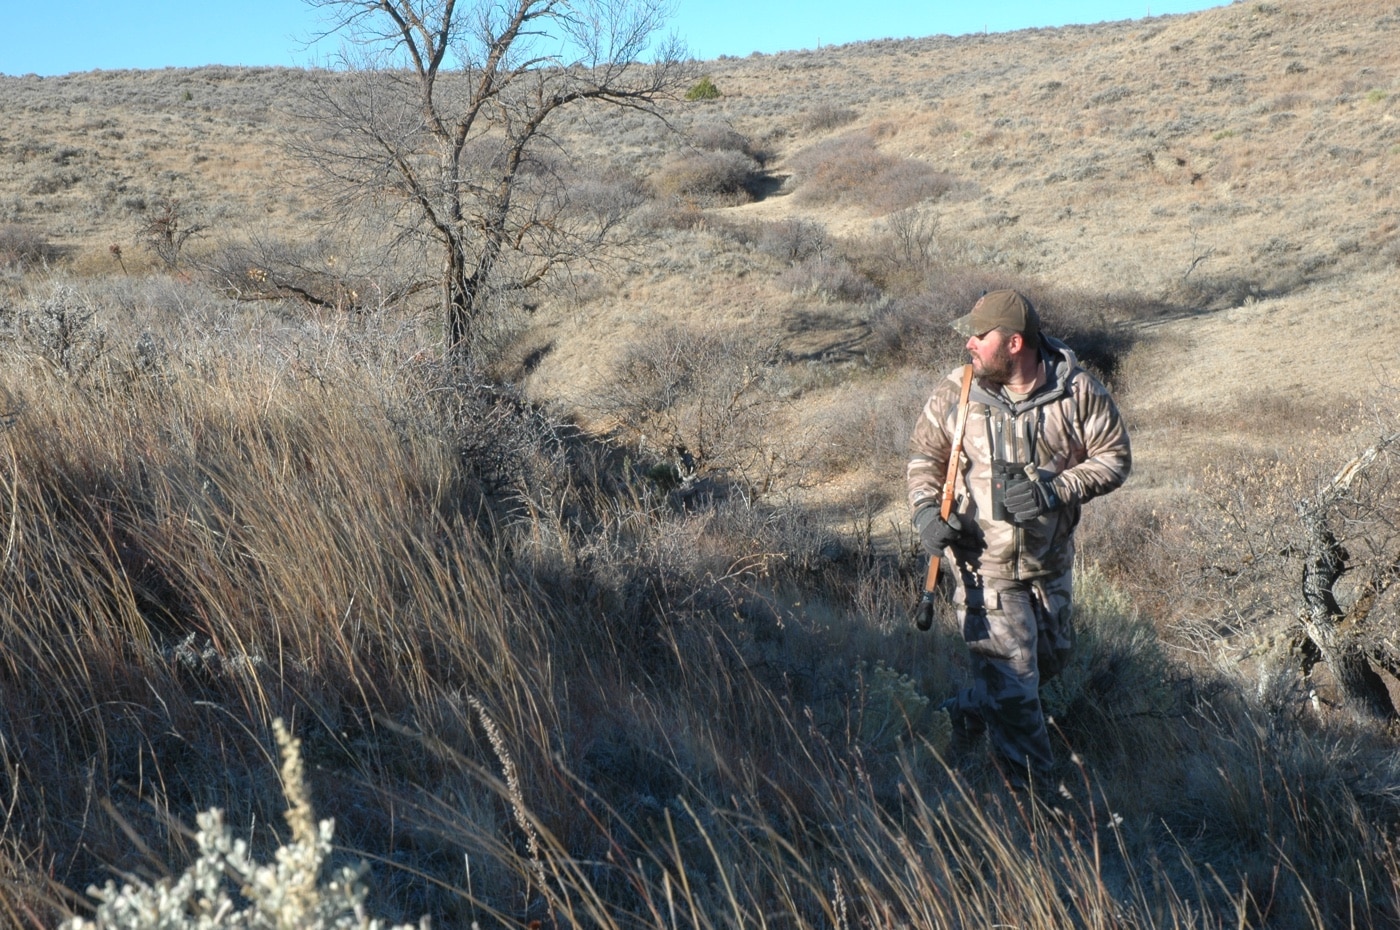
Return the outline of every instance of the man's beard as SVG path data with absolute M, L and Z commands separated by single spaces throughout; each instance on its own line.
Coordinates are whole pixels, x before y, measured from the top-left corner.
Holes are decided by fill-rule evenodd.
M 1009 351 L 1004 342 L 994 350 L 991 357 L 984 362 L 973 356 L 974 373 L 983 380 L 999 386 L 1005 385 L 1011 378 L 1013 371 L 1013 364 Z

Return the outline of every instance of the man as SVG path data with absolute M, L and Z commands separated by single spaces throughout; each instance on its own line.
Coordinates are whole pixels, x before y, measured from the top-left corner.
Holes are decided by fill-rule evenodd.
M 1037 311 L 1025 296 L 1011 289 L 986 293 L 953 327 L 965 337 L 974 372 L 953 507 L 946 522 L 939 512 L 960 398 L 961 372 L 952 373 L 933 391 L 913 431 L 907 480 L 914 525 L 931 559 L 951 555 L 955 607 L 971 656 L 971 683 L 943 705 L 953 719 L 955 741 L 967 746 L 985 731 L 1014 783 L 1024 783 L 1027 774 L 1044 779 L 1052 764 L 1051 748 L 1038 687 L 1060 670 L 1073 644 L 1071 575 L 1074 558 L 1073 536 L 1084 502 L 1120 487 L 1130 473 L 1130 440 L 1112 397 L 1064 344 L 1041 333 Z

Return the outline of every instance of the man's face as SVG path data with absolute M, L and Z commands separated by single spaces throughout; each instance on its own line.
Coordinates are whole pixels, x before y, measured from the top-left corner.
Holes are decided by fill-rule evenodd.
M 1003 385 L 1009 381 L 1013 373 L 1013 366 L 1011 341 L 1020 339 L 1019 334 L 1006 334 L 994 329 L 981 334 L 970 337 L 966 345 L 967 350 L 970 354 L 974 372 L 977 377 L 994 384 Z

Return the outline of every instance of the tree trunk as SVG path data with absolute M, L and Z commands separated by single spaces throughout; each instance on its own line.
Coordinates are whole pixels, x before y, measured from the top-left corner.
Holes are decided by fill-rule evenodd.
M 443 304 L 446 340 L 446 357 L 456 363 L 463 363 L 470 359 L 472 352 L 472 339 L 476 312 L 477 293 L 476 276 L 468 272 L 466 256 L 460 244 L 454 242 L 447 245 L 445 267 L 443 275 Z
M 1395 719 L 1396 711 L 1384 681 L 1371 666 L 1365 646 L 1356 634 L 1354 618 L 1341 608 L 1334 590 L 1335 585 L 1347 568 L 1346 562 L 1348 555 L 1326 524 L 1328 495 L 1323 494 L 1316 501 L 1299 507 L 1302 526 L 1307 537 L 1307 551 L 1302 582 L 1302 592 L 1305 605 L 1302 620 L 1306 633 L 1323 661 L 1331 672 L 1346 703 L 1369 716 L 1382 720 Z
M 477 350 L 478 326 L 485 308 L 486 286 L 501 250 L 491 237 L 487 237 L 474 261 L 470 261 L 463 243 L 455 241 L 446 245 L 445 266 L 443 278 L 443 298 L 447 343 L 447 357 L 457 363 L 464 363 L 472 359 Z

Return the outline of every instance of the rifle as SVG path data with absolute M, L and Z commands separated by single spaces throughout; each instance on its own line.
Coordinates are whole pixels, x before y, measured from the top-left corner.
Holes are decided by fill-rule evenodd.
M 967 363 L 963 370 L 958 408 L 953 437 L 941 498 L 940 517 L 946 522 L 951 513 L 955 491 L 968 412 L 973 366 Z M 932 627 L 934 598 L 941 561 L 940 553 L 934 553 L 930 555 L 923 593 L 911 612 L 911 618 L 918 629 L 924 632 Z

